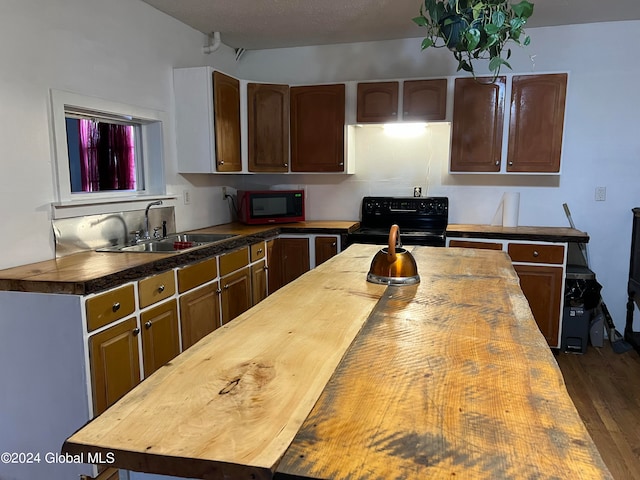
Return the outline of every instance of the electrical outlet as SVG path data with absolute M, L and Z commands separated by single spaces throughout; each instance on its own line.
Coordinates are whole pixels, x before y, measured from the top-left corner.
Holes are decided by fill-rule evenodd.
M 227 196 L 227 187 L 225 186 L 223 186 L 222 189 L 223 196 L 223 200 L 226 200 Z
M 415 186 L 413 189 L 413 196 L 416 197 L 421 197 L 422 195 L 422 187 L 419 186 Z
M 185 189 L 184 191 L 183 189 L 183 201 L 184 205 L 189 205 L 191 202 L 191 198 L 190 191 Z
M 606 187 L 596 187 L 595 192 L 595 201 L 606 201 Z

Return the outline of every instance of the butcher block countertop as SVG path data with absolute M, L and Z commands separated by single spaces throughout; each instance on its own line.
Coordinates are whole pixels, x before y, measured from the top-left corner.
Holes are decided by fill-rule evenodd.
M 449 224 L 447 230 L 447 237 L 452 238 L 478 238 L 512 240 L 543 241 L 550 242 L 573 242 L 586 243 L 590 240 L 588 234 L 579 230 L 567 227 L 552 227 L 526 226 L 508 227 L 489 225 L 465 224 Z
M 548 478 L 611 479 L 610 475 L 566 391 L 559 368 L 533 318 L 508 256 L 504 252 L 455 248 L 411 247 L 422 281 L 415 286 L 391 287 L 365 282 L 370 262 L 379 246 L 355 245 L 279 290 L 235 320 L 218 329 L 153 374 L 113 406 L 70 437 L 62 448 L 67 453 L 113 453 L 118 468 L 190 478 L 221 479 L 445 479 Z

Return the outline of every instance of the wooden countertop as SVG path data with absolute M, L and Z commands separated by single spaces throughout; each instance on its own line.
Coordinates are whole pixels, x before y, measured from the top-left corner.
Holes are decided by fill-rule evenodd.
M 63 257 L 8 269 L 0 270 L 0 290 L 86 295 L 107 289 L 129 281 L 135 280 L 251 244 L 263 239 L 272 238 L 281 233 L 315 233 L 319 232 L 345 234 L 358 227 L 359 223 L 352 221 L 309 221 L 289 224 L 249 226 L 237 223 L 231 223 L 192 231 L 202 233 L 229 233 L 237 236 L 227 240 L 185 252 L 169 253 L 131 253 L 87 251 Z
M 447 237 L 452 238 L 479 238 L 513 240 L 544 241 L 551 242 L 573 242 L 586 243 L 590 240 L 588 234 L 576 229 L 565 227 L 552 227 L 526 226 L 508 227 L 489 225 L 465 224 L 449 224 L 447 228 Z
M 503 252 L 452 248 L 412 247 L 422 280 L 418 286 L 388 287 L 366 283 L 365 276 L 377 246 L 355 245 L 280 290 L 224 327 L 220 328 L 149 377 L 115 405 L 70 437 L 62 449 L 68 453 L 113 452 L 117 468 L 213 480 L 226 478 L 385 479 L 465 478 L 482 479 L 509 478 L 612 478 L 570 400 L 553 356 L 535 323 L 508 256 Z

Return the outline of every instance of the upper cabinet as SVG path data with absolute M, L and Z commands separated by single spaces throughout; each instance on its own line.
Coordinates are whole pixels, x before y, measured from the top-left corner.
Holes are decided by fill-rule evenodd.
M 252 172 L 287 172 L 289 168 L 289 85 L 248 83 L 247 88 L 248 135 L 248 170 Z
M 567 80 L 567 74 L 557 74 L 514 76 L 512 82 L 511 102 L 507 164 L 507 172 L 559 172 L 560 168 Z
M 213 70 L 209 67 L 188 68 L 174 69 L 174 90 L 176 114 L 176 133 L 178 169 L 182 173 L 205 173 L 236 172 L 241 170 L 240 129 L 240 86 L 238 80 Z
M 240 129 L 240 81 L 234 78 L 216 71 L 213 76 L 214 123 L 215 135 L 216 170 L 220 172 L 239 172 L 242 168 L 241 160 Z
M 398 120 L 398 100 L 399 82 L 394 82 L 382 82 L 358 83 L 357 88 L 357 122 L 386 122 Z
M 397 120 L 410 121 L 441 121 L 446 119 L 447 93 L 447 79 L 435 79 L 431 80 L 417 80 L 385 82 L 361 82 L 357 84 L 356 122 L 361 123 L 375 123 L 392 122 Z M 402 103 L 398 102 L 402 98 Z
M 446 120 L 447 79 L 434 79 L 432 80 L 412 80 L 403 82 L 403 115 L 402 119 L 406 121 L 439 121 Z
M 291 116 L 291 172 L 345 172 L 345 84 L 340 84 L 326 85 L 300 86 L 290 88 Z
M 450 171 L 455 172 L 500 172 L 504 115 L 505 77 L 498 77 L 494 83 L 480 83 L 488 79 L 459 78 L 455 80 Z
M 567 78 L 567 73 L 554 74 L 514 75 L 507 81 L 506 77 L 499 77 L 494 84 L 483 84 L 484 79 L 458 78 L 455 82 L 450 172 L 490 172 L 540 174 L 556 174 L 560 172 Z M 506 92 L 510 92 L 510 108 L 508 118 L 504 115 Z M 508 131 L 508 142 L 503 142 L 503 133 Z

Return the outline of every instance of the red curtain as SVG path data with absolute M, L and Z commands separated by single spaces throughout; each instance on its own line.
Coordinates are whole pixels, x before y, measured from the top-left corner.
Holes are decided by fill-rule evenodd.
M 133 126 L 113 124 L 85 119 L 80 119 L 80 153 L 82 184 L 82 191 L 89 192 L 112 190 L 134 190 L 136 186 L 136 180 L 134 130 Z

